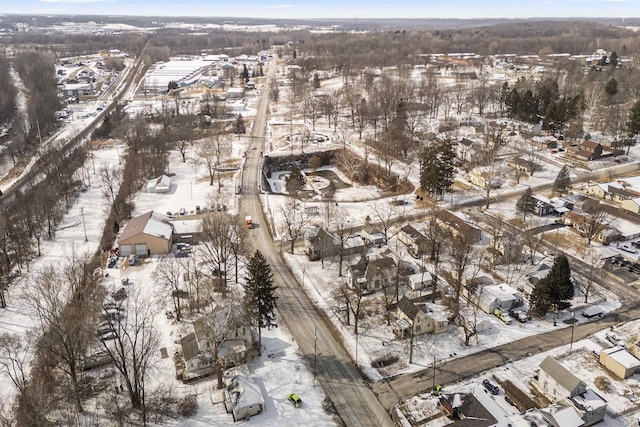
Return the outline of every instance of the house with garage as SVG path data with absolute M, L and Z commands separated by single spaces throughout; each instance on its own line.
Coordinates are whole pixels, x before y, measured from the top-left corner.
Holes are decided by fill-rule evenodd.
M 412 330 L 414 336 L 426 333 L 442 333 L 447 331 L 449 325 L 447 314 L 439 307 L 434 304 L 426 302 L 415 303 L 406 296 L 403 296 L 396 306 L 396 326 L 393 332 L 401 339 L 411 336 Z
M 149 180 L 146 187 L 146 193 L 169 193 L 171 189 L 171 177 L 163 174 L 159 177 Z
M 128 220 L 118 240 L 119 255 L 125 257 L 133 254 L 140 256 L 160 255 L 169 253 L 172 239 L 173 227 L 165 220 L 156 215 L 153 210 Z
M 547 356 L 539 365 L 538 373 L 532 382 L 535 388 L 546 397 L 549 401 L 554 403 L 567 398 L 584 393 L 587 389 L 586 384 L 551 356 Z
M 482 235 L 481 230 L 473 226 L 457 215 L 447 210 L 440 210 L 436 216 L 436 223 L 452 233 L 453 236 L 463 236 L 471 242 L 476 243 L 481 240 Z
M 577 158 L 581 160 L 588 161 L 596 160 L 601 158 L 603 153 L 603 149 L 602 145 L 593 141 L 586 140 L 581 143 L 576 145 L 570 145 L 567 151 Z

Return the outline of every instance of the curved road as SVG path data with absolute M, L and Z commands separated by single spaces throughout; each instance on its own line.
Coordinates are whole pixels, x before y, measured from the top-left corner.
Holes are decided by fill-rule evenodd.
M 258 186 L 261 152 L 264 147 L 264 137 L 269 96 L 268 86 L 273 80 L 275 66 L 273 62 L 269 69 L 266 85 L 263 89 L 251 135 L 256 142 L 256 150 L 247 150 L 242 181 L 241 215 L 251 215 L 255 226 L 249 232 L 255 248 L 263 253 L 271 266 L 277 287 L 279 319 L 284 322 L 313 368 L 316 360 L 317 378 L 346 426 L 393 426 L 392 422 L 384 408 L 365 382 L 341 344 L 334 336 L 331 325 L 319 312 L 301 288 L 286 266 L 278 250 L 274 245 L 262 212 Z

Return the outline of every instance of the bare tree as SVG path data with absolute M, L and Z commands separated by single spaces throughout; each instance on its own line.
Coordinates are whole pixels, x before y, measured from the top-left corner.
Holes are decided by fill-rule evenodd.
M 5 332 L 0 335 L 0 374 L 8 376 L 19 393 L 23 394 L 26 390 L 28 383 L 27 358 L 31 345 L 31 335 L 24 336 Z
M 383 233 L 385 242 L 387 242 L 391 236 L 389 235 L 395 218 L 397 216 L 397 212 L 396 207 L 389 203 L 384 203 L 382 204 L 375 204 L 372 211 L 373 216 L 373 220 L 378 223 Z
M 231 216 L 225 213 L 221 213 L 217 212 L 205 217 L 203 221 L 203 227 L 200 246 L 201 266 L 212 281 L 220 281 L 220 285 L 223 298 L 226 297 L 227 288 L 228 266 L 233 254 L 231 241 L 235 238 L 237 221 Z
M 236 283 L 239 283 L 239 263 L 241 258 L 249 255 L 251 249 L 246 224 L 239 217 L 235 217 L 230 227 L 229 243 L 230 251 L 233 256 L 235 267 L 235 279 Z
M 230 154 L 231 146 L 231 142 L 229 134 L 223 127 L 217 125 L 211 132 L 209 136 L 199 141 L 197 147 L 197 154 L 206 166 L 210 179 L 210 185 L 213 185 L 217 171 L 218 183 L 218 191 L 219 193 L 222 185 L 222 172 L 220 169 L 221 162 Z
M 113 206 L 116 211 L 116 215 L 119 217 L 122 212 L 118 212 L 118 205 L 116 201 L 120 187 L 122 183 L 122 175 L 117 166 L 110 166 L 105 163 L 100 166 L 98 171 L 101 184 L 102 184 L 102 192 L 103 196 L 110 206 Z
M 146 401 L 147 383 L 151 375 L 159 345 L 159 333 L 153 324 L 156 312 L 150 301 L 139 294 L 133 292 L 126 300 L 127 315 L 119 321 L 108 318 L 109 325 L 115 335 L 115 339 L 108 341 L 100 341 L 102 349 L 107 352 L 115 367 L 120 374 L 129 397 L 133 409 L 140 411 L 143 424 L 147 422 L 147 405 Z
M 347 241 L 352 236 L 351 225 L 348 212 L 342 208 L 336 208 L 333 218 L 333 227 L 335 230 L 335 234 L 339 242 L 339 253 L 338 276 L 342 278 L 342 267 L 344 258 L 344 254 Z
M 283 222 L 281 226 L 285 235 L 290 241 L 290 252 L 294 254 L 295 241 L 304 235 L 304 231 L 309 223 L 304 212 L 299 204 L 295 199 L 291 198 L 282 206 L 282 212 Z
M 613 219 L 606 209 L 606 205 L 599 201 L 596 203 L 590 203 L 588 209 L 584 205 L 585 211 L 581 219 L 583 232 L 587 241 L 587 245 L 590 245 L 593 239 L 597 237 L 600 233 L 608 227 L 613 225 Z
M 353 314 L 354 322 L 354 332 L 357 336 L 359 332 L 359 322 L 363 305 L 363 298 L 365 293 L 365 289 L 357 283 L 352 286 L 349 285 L 346 280 L 341 280 L 337 289 L 337 297 L 345 302 L 346 308 L 346 324 L 350 326 L 350 318 Z
M 175 257 L 165 257 L 160 260 L 159 264 L 154 273 L 154 277 L 155 281 L 169 290 L 176 315 L 176 321 L 182 321 L 182 312 L 181 299 L 183 292 L 180 288 L 181 280 L 181 276 L 183 268 Z
M 92 304 L 90 294 L 81 291 L 96 285 L 94 276 L 86 271 L 89 264 L 88 257 L 83 260 L 76 260 L 73 254 L 73 262 L 62 267 L 62 272 L 51 266 L 44 269 L 33 281 L 25 297 L 37 315 L 39 348 L 44 349 L 49 356 L 54 358 L 57 368 L 65 374 L 70 383 L 73 400 L 78 412 L 83 412 L 80 384 L 82 376 L 81 362 L 90 343 L 94 336 L 90 316 L 91 310 L 87 310 L 85 306 Z M 77 295 L 83 295 L 86 300 L 81 302 L 77 300 Z M 64 276 L 66 280 L 60 280 L 60 276 Z
M 242 304 L 238 301 L 233 299 L 226 300 L 224 305 L 214 303 L 206 308 L 204 316 L 196 321 L 199 327 L 203 331 L 204 339 L 207 341 L 208 349 L 211 353 L 217 380 L 217 388 L 221 390 L 224 386 L 222 372 L 224 364 L 223 356 L 221 351 L 225 345 L 234 339 L 239 337 L 238 329 L 244 329 L 247 324 Z M 240 334 L 241 339 L 244 334 Z
M 596 282 L 597 277 L 601 275 L 602 267 L 604 263 L 599 253 L 592 251 L 585 250 L 582 254 L 585 268 L 581 274 L 574 274 L 573 279 L 577 286 L 581 291 L 584 296 L 584 304 L 588 303 L 590 294 Z
M 451 321 L 455 321 L 460 312 L 460 303 L 467 270 L 471 267 L 473 261 L 477 259 L 481 259 L 475 251 L 469 236 L 457 235 L 452 238 L 451 243 L 451 250 L 449 254 L 452 270 L 452 275 L 453 281 L 451 284 L 454 292 L 452 306 L 453 313 Z

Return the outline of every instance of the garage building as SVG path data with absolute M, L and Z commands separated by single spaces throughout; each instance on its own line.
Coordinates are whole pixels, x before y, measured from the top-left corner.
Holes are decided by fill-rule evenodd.
M 118 240 L 120 256 L 128 256 L 132 254 L 140 256 L 145 256 L 163 254 L 169 253 L 173 228 L 172 226 L 154 215 L 153 210 L 132 219 L 126 224 L 124 229 Z

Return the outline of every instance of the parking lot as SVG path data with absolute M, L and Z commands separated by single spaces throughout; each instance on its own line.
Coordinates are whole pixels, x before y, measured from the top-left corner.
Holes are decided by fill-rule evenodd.
M 616 255 L 606 259 L 603 268 L 621 278 L 626 284 L 640 279 L 640 262 L 635 261 L 621 255 Z

